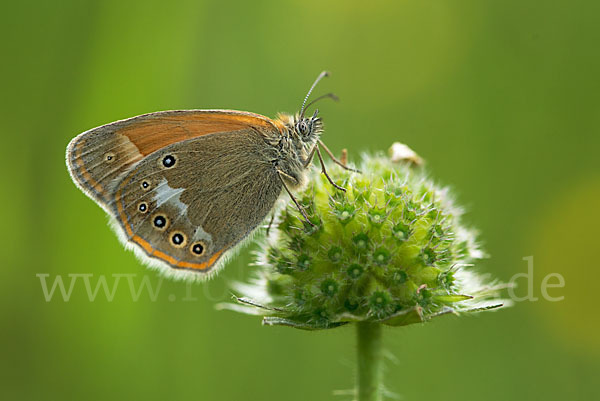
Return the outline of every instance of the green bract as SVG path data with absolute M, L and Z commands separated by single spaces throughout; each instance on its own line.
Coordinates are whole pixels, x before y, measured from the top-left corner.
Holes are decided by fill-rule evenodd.
M 425 176 L 422 168 L 403 163 L 394 163 L 384 156 L 364 156 L 360 173 L 349 172 L 331 163 L 326 166 L 329 174 L 338 185 L 347 188 L 346 192 L 335 189 L 319 171 L 311 171 L 308 188 L 296 195 L 313 225 L 307 223 L 291 201 L 278 212 L 267 237 L 263 242 L 257 258 L 257 275 L 252 282 L 238 285 L 241 296 L 238 300 L 244 305 L 235 309 L 265 316 L 264 324 L 279 324 L 308 329 L 332 328 L 349 322 L 372 321 L 394 326 L 420 322 L 441 314 L 489 309 L 501 306 L 502 302 L 492 300 L 498 287 L 487 286 L 470 270 L 473 263 L 484 256 L 476 245 L 474 232 L 461 225 L 461 212 L 449 198 L 447 189 L 440 188 Z

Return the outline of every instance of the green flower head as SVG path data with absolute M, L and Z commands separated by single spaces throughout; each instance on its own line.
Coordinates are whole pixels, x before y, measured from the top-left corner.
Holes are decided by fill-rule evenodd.
M 306 190 L 295 194 L 313 224 L 308 224 L 292 201 L 279 210 L 266 238 L 258 251 L 256 276 L 251 282 L 238 285 L 240 305 L 234 309 L 264 316 L 264 324 L 278 324 L 307 329 L 333 328 L 350 322 L 371 321 L 396 326 L 419 322 L 444 314 L 490 309 L 503 305 L 496 299 L 498 286 L 486 285 L 478 275 L 471 271 L 473 263 L 485 256 L 475 242 L 475 233 L 463 226 L 460 219 L 461 210 L 454 205 L 446 188 L 440 188 L 427 178 L 417 156 L 398 160 L 397 153 L 390 157 L 364 155 L 359 174 L 347 171 L 331 163 L 326 166 L 333 181 L 345 188 L 345 192 L 334 188 L 322 173 L 312 171 Z

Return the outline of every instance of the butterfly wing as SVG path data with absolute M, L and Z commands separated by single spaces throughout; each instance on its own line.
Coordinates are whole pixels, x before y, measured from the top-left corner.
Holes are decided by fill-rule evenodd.
M 87 132 L 74 139 L 69 146 L 67 160 L 74 181 L 114 217 L 124 240 L 142 255 L 149 264 L 174 269 L 204 273 L 213 272 L 224 255 L 253 231 L 270 211 L 281 192 L 281 183 L 271 162 L 276 157 L 275 148 L 266 141 L 279 133 L 278 129 L 268 118 L 247 113 L 223 111 L 193 111 L 156 113 L 111 124 Z

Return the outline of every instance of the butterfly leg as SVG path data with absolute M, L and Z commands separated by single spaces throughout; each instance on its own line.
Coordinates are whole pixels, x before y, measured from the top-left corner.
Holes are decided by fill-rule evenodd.
M 326 171 L 325 164 L 322 157 L 321 153 L 318 147 L 318 145 L 316 145 L 316 149 L 319 160 L 321 164 L 322 169 L 322 173 L 324 174 L 330 183 L 332 185 L 337 189 L 345 192 L 347 190 L 346 189 L 340 186 L 333 182 L 333 181 Z
M 285 183 L 284 176 L 288 179 L 293 180 L 293 178 L 288 175 L 280 170 L 277 170 L 278 175 L 281 181 L 283 186 L 296 206 L 299 210 L 303 216 L 307 223 L 314 227 L 316 226 L 309 219 L 303 207 L 301 206 Z
M 333 161 L 335 163 L 347 170 L 359 173 L 362 173 L 359 170 L 351 168 L 347 166 L 336 158 L 329 148 L 324 144 L 322 140 L 318 139 L 318 144 L 322 146 L 325 151 Z
M 311 164 L 314 157 L 315 151 L 317 150 L 318 146 L 318 144 L 315 144 L 310 152 L 308 156 L 304 162 L 303 167 L 306 168 Z

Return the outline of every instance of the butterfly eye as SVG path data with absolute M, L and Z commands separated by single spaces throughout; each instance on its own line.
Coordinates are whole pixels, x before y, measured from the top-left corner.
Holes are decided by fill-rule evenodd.
M 299 134 L 304 135 L 308 134 L 309 128 L 309 127 L 305 120 L 302 120 L 297 124 L 296 128 Z

